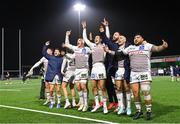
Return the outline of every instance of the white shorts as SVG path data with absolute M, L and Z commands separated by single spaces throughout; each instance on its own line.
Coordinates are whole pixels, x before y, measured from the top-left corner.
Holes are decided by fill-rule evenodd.
M 52 82 L 49 82 L 49 84 L 60 84 L 59 76 L 57 75 L 56 74 Z
M 174 76 L 173 72 L 171 72 L 170 75 L 173 76 Z
M 131 70 L 130 78 L 130 82 L 131 84 L 134 83 L 140 82 L 138 83 L 149 81 L 151 82 L 152 81 L 151 72 L 133 72 Z
M 96 80 L 106 79 L 106 72 L 105 67 L 103 63 L 97 63 L 93 64 L 93 65 L 91 73 L 91 79 Z
M 75 83 L 74 82 L 74 77 L 75 79 L 74 71 L 66 71 L 64 76 L 63 77 L 63 82 Z
M 125 68 L 118 68 L 118 70 L 116 72 L 115 76 L 115 80 L 124 80 L 124 78 Z
M 88 75 L 88 69 L 84 68 L 85 69 L 76 69 L 74 73 L 75 75 L 75 82 L 79 81 L 79 82 L 83 83 L 87 83 Z

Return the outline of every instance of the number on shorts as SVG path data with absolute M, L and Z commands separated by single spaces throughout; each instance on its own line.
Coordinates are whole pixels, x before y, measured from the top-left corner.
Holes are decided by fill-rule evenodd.
M 87 74 L 81 74 L 81 78 L 87 78 Z
M 99 74 L 99 76 L 98 74 L 99 78 L 102 78 L 100 79 L 104 78 L 104 74 Z
M 140 75 L 140 79 L 143 80 L 147 80 L 148 79 L 148 75 L 146 74 L 144 75 Z
M 75 66 L 75 59 L 72 59 L 69 63 L 70 66 Z

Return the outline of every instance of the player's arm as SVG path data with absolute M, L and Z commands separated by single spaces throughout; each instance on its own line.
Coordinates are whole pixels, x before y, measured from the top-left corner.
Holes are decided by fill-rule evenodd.
M 92 41 L 93 39 L 92 32 L 90 32 L 89 35 L 89 40 Z
M 116 50 L 118 51 L 109 50 L 108 46 L 104 46 L 106 47 L 104 48 L 106 52 L 110 54 L 110 55 L 114 55 L 117 59 L 118 61 L 118 59 L 123 57 L 127 55 L 128 54 L 127 50 L 128 52 L 128 47 L 125 49 L 120 51 Z
M 66 31 L 65 42 L 65 44 L 70 44 L 69 37 L 71 34 L 71 29 L 70 31 Z
M 160 52 L 166 49 L 167 47 L 168 49 L 168 43 L 166 41 L 162 40 L 163 42 L 163 44 L 158 46 L 154 45 L 152 46 L 151 51 L 152 52 Z
M 108 49 L 110 48 L 106 45 L 105 44 L 104 49 L 105 52 L 110 54 L 111 55 L 115 55 L 115 51 Z
M 86 44 L 91 48 L 93 48 L 95 44 L 89 41 L 88 37 L 87 39 L 87 35 L 86 28 L 87 26 L 85 21 L 82 22 L 83 32 L 83 38 Z
M 44 46 L 42 52 L 42 53 L 45 58 L 49 60 L 52 56 L 47 53 L 47 49 L 50 44 L 50 41 L 47 41 Z
M 61 70 L 61 74 L 64 75 L 65 75 L 64 70 L 66 66 L 67 59 L 65 58 L 64 58 L 62 63 Z
M 100 35 L 102 39 L 102 43 L 103 43 L 109 47 L 111 49 L 116 50 L 120 47 L 115 43 L 113 42 L 106 36 L 105 31 L 103 27 L 100 27 L 99 29 Z
M 41 59 L 32 66 L 28 73 L 29 75 L 33 75 L 33 70 L 41 65 L 43 62 L 44 57 L 41 58 Z
M 65 54 L 65 56 L 66 58 L 71 60 L 75 58 L 75 53 L 72 55 Z
M 77 47 L 71 44 L 70 43 L 69 38 L 71 34 L 71 31 L 66 31 L 65 42 L 65 44 L 62 44 L 62 47 L 66 47 L 74 51 L 75 51 L 76 48 Z
M 102 23 L 105 27 L 105 33 L 107 38 L 111 38 L 110 37 L 109 24 L 109 22 L 104 18 L 103 22 Z

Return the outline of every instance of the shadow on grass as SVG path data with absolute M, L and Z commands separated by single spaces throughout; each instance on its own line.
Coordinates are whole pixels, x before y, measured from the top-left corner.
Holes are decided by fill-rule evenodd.
M 153 102 L 153 118 L 160 118 L 158 117 L 164 116 L 171 113 L 178 111 L 180 111 L 180 106 L 172 105 L 168 104 L 170 105 L 161 104 L 156 102 Z

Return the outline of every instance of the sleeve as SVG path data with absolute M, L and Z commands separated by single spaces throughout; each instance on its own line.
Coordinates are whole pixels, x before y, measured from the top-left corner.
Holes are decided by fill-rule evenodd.
M 69 40 L 69 36 L 66 35 L 65 38 L 65 44 L 70 44 Z
M 125 55 L 128 55 L 130 46 L 128 47 L 123 50 L 122 49 L 122 53 Z
M 151 50 L 154 45 L 149 43 L 146 43 L 145 45 L 148 49 L 150 52 Z
M 44 59 L 44 57 L 42 57 L 39 61 L 34 64 L 32 68 L 31 66 L 30 72 L 32 72 L 34 68 L 36 68 L 41 64 L 43 63 Z
M 109 40 L 110 36 L 109 26 L 107 26 L 105 27 L 106 31 L 106 36 Z
M 72 55 L 65 54 L 65 57 L 68 59 L 74 59 L 75 57 L 75 53 Z
M 87 37 L 86 28 L 84 28 L 83 31 L 83 38 L 86 44 L 92 49 L 95 45 L 95 44 L 89 41 Z
M 64 70 L 66 66 L 67 59 L 65 58 L 64 58 L 62 63 L 61 70 L 62 75 L 64 72 Z
M 104 32 L 101 32 L 100 35 L 102 39 L 102 43 L 104 43 L 106 45 L 112 50 L 116 51 L 119 47 L 119 45 L 118 44 L 113 42 L 108 38 Z
M 71 44 L 70 44 L 69 40 L 69 36 L 66 35 L 65 40 L 65 45 L 70 49 L 74 51 L 76 51 L 74 50 L 78 48 L 77 47 Z
M 66 44 L 66 46 L 70 49 L 74 51 L 77 49 L 77 46 L 75 46 L 71 44 Z
M 100 36 L 102 39 L 102 43 L 108 44 L 107 43 L 109 40 L 104 32 L 100 32 Z
M 92 53 L 91 49 L 88 47 L 86 47 L 87 53 L 90 54 Z
M 49 60 L 51 57 L 52 56 L 48 54 L 47 51 L 47 46 L 45 44 L 42 51 L 43 56 L 47 59 Z

